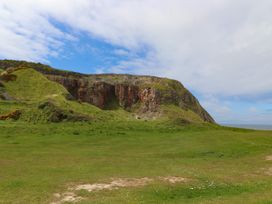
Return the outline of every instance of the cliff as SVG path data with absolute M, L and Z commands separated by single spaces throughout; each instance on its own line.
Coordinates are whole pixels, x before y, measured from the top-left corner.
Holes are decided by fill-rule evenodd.
M 6 70 L 11 67 L 15 68 L 22 67 L 29 67 L 43 74 L 46 78 L 63 86 L 68 91 L 70 95 L 68 98 L 74 100 L 91 104 L 103 110 L 113 110 L 121 108 L 128 112 L 135 113 L 140 118 L 155 118 L 163 116 L 168 111 L 165 111 L 164 107 L 175 106 L 178 110 L 191 111 L 201 118 L 204 122 L 214 123 L 213 118 L 204 109 L 193 95 L 178 81 L 164 78 L 149 76 L 126 75 L 114 74 L 99 74 L 89 75 L 72 72 L 63 71 L 51 68 L 51 67 L 37 63 L 31 63 L 22 61 L 0 60 L 0 68 Z

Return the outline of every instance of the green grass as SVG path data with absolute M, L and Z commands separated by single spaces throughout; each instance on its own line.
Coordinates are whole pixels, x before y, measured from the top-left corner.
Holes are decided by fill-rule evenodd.
M 147 177 L 154 178 L 160 176 L 178 176 L 190 178 L 190 182 L 183 184 L 169 184 L 158 181 L 147 186 L 134 188 L 123 188 L 118 190 L 94 192 L 90 193 L 83 191 L 77 193 L 87 198 L 82 203 L 98 203 L 103 204 L 114 203 L 165 203 L 268 203 L 272 201 L 272 176 L 266 175 L 266 171 L 272 167 L 272 162 L 264 160 L 267 155 L 272 155 L 272 132 L 266 131 L 256 131 L 201 125 L 176 126 L 159 122 L 132 121 L 123 122 L 96 122 L 84 123 L 34 124 L 22 122 L 0 122 L 0 203 L 48 203 L 53 200 L 53 193 L 61 193 L 66 191 L 69 186 L 83 183 L 108 182 L 112 178 L 136 178 Z
M 272 131 L 256 131 L 221 127 L 203 122 L 201 118 L 191 110 L 181 109 L 175 105 L 165 104 L 160 107 L 164 115 L 156 120 L 136 120 L 134 114 L 119 108 L 113 101 L 110 108 L 115 110 L 102 110 L 92 105 L 66 99 L 67 91 L 60 85 L 49 80 L 37 71 L 26 67 L 10 73 L 16 76 L 16 80 L 2 82 L 3 86 L 0 91 L 6 92 L 15 99 L 10 101 L 0 100 L 0 115 L 8 113 L 18 109 L 23 113 L 18 121 L 0 121 L 0 204 L 30 203 L 49 203 L 54 200 L 53 193 L 64 193 L 69 187 L 84 183 L 110 182 L 112 178 L 140 178 L 144 177 L 155 178 L 167 176 L 178 176 L 188 178 L 188 183 L 171 184 L 157 180 L 149 185 L 135 188 L 129 187 L 111 191 L 107 190 L 96 192 L 79 191 L 76 193 L 86 199 L 79 203 L 116 204 L 122 203 L 133 204 L 157 203 L 161 204 L 182 203 L 272 203 L 272 167 L 272 161 L 266 161 L 265 157 L 272 154 Z M 92 117 L 90 121 L 83 123 L 78 122 L 48 123 L 48 117 L 56 109 L 71 113 L 86 115 Z M 153 85 L 167 94 L 183 86 L 174 80 L 162 79 Z M 50 102 L 52 110 L 48 108 L 44 109 L 38 108 L 46 102 Z M 116 80 L 123 80 L 122 76 L 116 76 Z M 140 108 L 138 103 L 133 109 Z
M 200 117 L 199 115 L 198 115 L 194 112 L 190 110 L 185 110 L 180 108 L 180 107 L 173 105 L 162 105 L 162 110 L 164 110 L 165 114 L 164 114 L 167 118 L 168 120 L 177 124 L 183 125 L 181 124 L 186 123 L 203 123 L 203 121 Z
M 63 86 L 48 80 L 46 77 L 34 70 L 29 68 L 24 68 L 26 69 L 20 69 L 12 73 L 13 75 L 17 76 L 16 80 L 14 81 L 9 81 L 4 83 L 5 88 L 8 93 L 13 97 L 18 100 L 23 101 L 41 101 L 50 98 L 62 98 L 69 93 L 67 91 Z

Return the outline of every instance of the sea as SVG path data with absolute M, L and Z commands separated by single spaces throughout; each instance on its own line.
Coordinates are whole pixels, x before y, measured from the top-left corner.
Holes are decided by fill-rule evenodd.
M 233 127 L 242 128 L 249 129 L 264 130 L 272 130 L 272 124 L 270 125 L 254 124 L 221 124 L 221 125 L 229 127 Z

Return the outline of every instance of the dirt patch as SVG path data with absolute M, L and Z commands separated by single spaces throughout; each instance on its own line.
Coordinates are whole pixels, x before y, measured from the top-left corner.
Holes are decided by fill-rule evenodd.
M 168 177 L 164 177 L 150 178 L 146 177 L 140 178 L 124 178 L 112 179 L 112 181 L 108 183 L 103 183 L 83 184 L 75 186 L 69 188 L 67 192 L 61 194 L 59 193 L 55 193 L 54 196 L 56 201 L 49 203 L 52 204 L 61 204 L 67 202 L 75 203 L 80 201 L 84 199 L 85 198 L 76 195 L 75 191 L 85 190 L 89 192 L 95 192 L 105 190 L 116 190 L 121 188 L 136 187 L 140 187 L 145 186 L 151 184 L 156 181 L 161 181 L 172 184 L 188 182 L 191 179 L 181 177 L 169 176 Z
M 272 176 L 272 167 L 267 167 L 269 168 L 260 168 L 258 171 L 258 173 L 264 174 L 268 176 Z
M 127 187 L 138 187 L 147 185 L 153 181 L 154 179 L 147 178 L 145 177 L 146 178 L 142 178 L 136 179 L 137 178 L 118 179 L 114 180 L 109 183 L 101 183 L 87 184 L 79 185 L 74 188 L 70 189 L 71 190 L 87 190 L 88 192 L 104 190 L 112 190 Z
M 272 176 L 272 167 L 271 167 L 269 168 L 265 171 L 265 173 L 266 175 L 271 176 Z
M 265 160 L 270 161 L 272 161 L 272 155 L 269 155 L 265 157 Z
M 186 182 L 190 180 L 188 178 L 178 177 L 168 176 L 170 177 L 159 177 L 160 180 L 163 181 L 167 182 L 172 184 Z
M 80 201 L 84 199 L 83 198 L 79 196 L 78 196 L 73 192 L 66 192 L 62 194 L 56 193 L 55 192 L 54 197 L 57 198 L 58 201 L 52 202 L 49 204 L 61 204 L 66 202 L 75 203 Z
M 261 172 L 262 172 L 266 175 L 268 176 L 272 176 L 272 167 L 268 167 L 270 168 L 261 168 Z M 272 161 L 272 155 L 267 155 L 265 158 L 266 161 Z

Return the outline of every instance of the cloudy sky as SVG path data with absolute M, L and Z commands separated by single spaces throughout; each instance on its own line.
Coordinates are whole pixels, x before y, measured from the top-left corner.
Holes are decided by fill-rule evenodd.
M 272 124 L 272 0 L 266 0 L 166 0 L 22 0 L 0 0 L 0 58 L 29 60 L 46 63 L 54 67 L 87 73 L 98 73 L 105 72 L 146 74 L 169 77 L 179 80 L 197 96 L 202 104 L 219 123 Z

